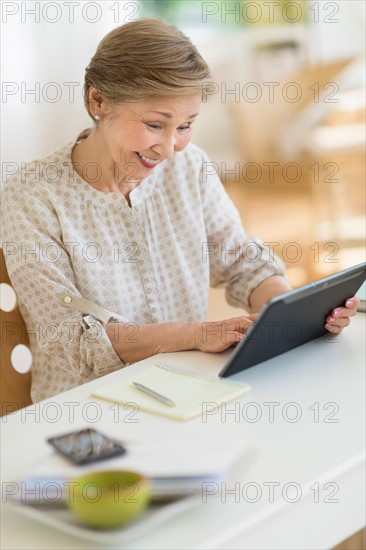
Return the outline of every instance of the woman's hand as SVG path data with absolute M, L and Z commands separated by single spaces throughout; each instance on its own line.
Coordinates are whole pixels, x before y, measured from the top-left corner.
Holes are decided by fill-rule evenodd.
M 214 353 L 223 351 L 228 348 L 238 343 L 244 337 L 245 333 L 252 324 L 257 314 L 237 317 L 222 321 L 212 322 L 206 322 L 201 324 L 197 324 L 196 329 L 196 341 L 195 348 L 201 351 Z
M 356 295 L 345 302 L 345 307 L 338 307 L 333 310 L 326 320 L 325 328 L 330 332 L 334 334 L 340 334 L 344 328 L 350 324 L 350 318 L 356 314 L 357 308 L 360 302 L 359 298 Z

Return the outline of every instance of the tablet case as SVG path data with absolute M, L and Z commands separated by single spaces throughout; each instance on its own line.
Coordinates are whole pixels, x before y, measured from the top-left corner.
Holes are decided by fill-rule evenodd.
M 366 262 L 326 277 L 283 294 L 271 299 L 260 313 L 252 327 L 247 331 L 246 336 L 238 345 L 228 362 L 219 373 L 219 377 L 227 377 L 292 349 L 305 343 L 329 334 L 324 327 L 326 318 L 334 308 L 343 305 L 347 299 L 355 295 L 365 279 L 366 271 Z

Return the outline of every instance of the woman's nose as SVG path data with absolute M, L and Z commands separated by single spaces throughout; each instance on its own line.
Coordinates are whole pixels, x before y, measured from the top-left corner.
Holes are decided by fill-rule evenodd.
M 175 150 L 175 144 L 176 142 L 175 135 L 171 135 L 169 136 L 164 136 L 157 146 L 153 149 L 158 150 L 159 150 L 160 155 L 164 158 L 168 158 L 172 156 L 174 154 Z

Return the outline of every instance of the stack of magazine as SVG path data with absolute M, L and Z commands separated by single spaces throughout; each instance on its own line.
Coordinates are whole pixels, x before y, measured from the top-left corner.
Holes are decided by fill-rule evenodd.
M 69 482 L 81 475 L 94 471 L 119 470 L 127 470 L 141 473 L 149 477 L 151 481 L 152 500 L 177 498 L 188 495 L 201 493 L 206 483 L 220 483 L 228 478 L 232 469 L 244 456 L 247 449 L 243 443 L 233 438 L 198 438 L 182 439 L 176 440 L 169 438 L 165 440 L 126 444 L 127 453 L 120 457 L 107 459 L 91 465 L 81 466 L 73 465 L 56 452 L 48 456 L 31 471 L 26 473 L 24 477 L 18 483 L 19 490 L 11 497 L 23 504 L 54 504 L 61 503 L 68 496 Z

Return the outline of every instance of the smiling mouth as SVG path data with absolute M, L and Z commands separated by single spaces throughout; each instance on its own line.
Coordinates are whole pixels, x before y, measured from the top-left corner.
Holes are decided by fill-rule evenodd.
M 150 165 L 154 166 L 160 162 L 161 162 L 160 160 L 152 159 L 148 157 L 147 157 L 141 153 L 137 152 L 138 156 L 146 163 Z

